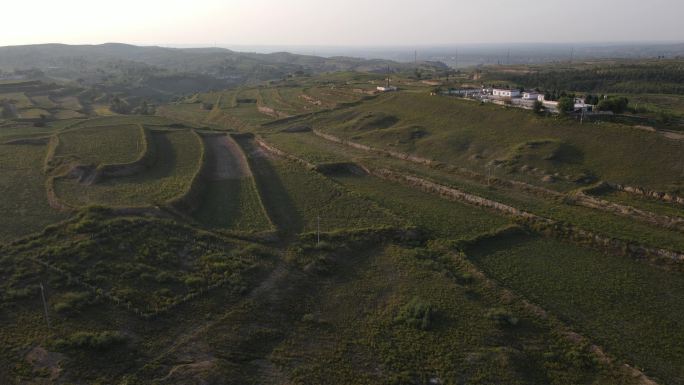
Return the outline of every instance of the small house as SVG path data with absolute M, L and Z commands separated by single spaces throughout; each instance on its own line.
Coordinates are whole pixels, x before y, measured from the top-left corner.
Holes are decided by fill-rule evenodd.
M 505 98 L 516 98 L 520 97 L 521 93 L 519 90 L 503 89 L 494 89 L 492 93 L 494 97 Z
M 399 89 L 395 86 L 379 86 L 375 89 L 380 92 L 389 92 L 396 91 Z
M 522 99 L 527 100 L 536 100 L 543 101 L 543 99 L 544 95 L 538 92 L 535 92 L 531 91 L 529 92 L 524 92 L 522 95 Z M 542 99 L 539 98 L 541 97 Z

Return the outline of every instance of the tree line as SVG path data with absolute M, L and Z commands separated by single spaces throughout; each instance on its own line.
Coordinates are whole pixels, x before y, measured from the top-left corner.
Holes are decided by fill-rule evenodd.
M 547 90 L 572 90 L 586 92 L 639 93 L 651 93 L 684 94 L 684 64 L 680 63 L 637 64 L 608 66 L 586 69 L 556 70 L 523 74 L 502 72 L 494 74 L 496 78 L 518 84 L 527 88 L 539 88 Z

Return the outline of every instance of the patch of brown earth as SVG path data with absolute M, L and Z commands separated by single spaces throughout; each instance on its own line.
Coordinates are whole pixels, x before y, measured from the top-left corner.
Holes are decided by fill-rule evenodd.
M 47 374 L 47 380 L 52 382 L 59 378 L 61 371 L 60 363 L 64 357 L 62 354 L 48 351 L 42 347 L 36 346 L 27 353 L 25 357 L 26 362 L 33 367 L 33 372 L 37 374 Z
M 251 172 L 247 163 L 246 159 L 237 143 L 230 137 L 223 135 L 203 137 L 206 148 L 208 160 L 207 177 L 213 180 L 239 179 L 251 176 Z

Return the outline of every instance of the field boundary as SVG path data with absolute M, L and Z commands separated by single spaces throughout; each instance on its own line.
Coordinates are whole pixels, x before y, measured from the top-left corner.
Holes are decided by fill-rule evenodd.
M 374 177 L 404 184 L 444 198 L 490 209 L 514 218 L 523 225 L 535 231 L 561 239 L 568 239 L 580 244 L 587 244 L 614 253 L 639 259 L 645 259 L 657 262 L 684 264 L 684 253 L 666 249 L 650 247 L 616 238 L 600 235 L 559 221 L 544 217 L 492 200 L 451 187 L 417 176 L 384 169 L 374 170 L 364 166 L 364 170 Z M 299 163 L 310 166 L 315 170 L 316 166 L 296 156 L 287 153 L 270 145 L 261 137 L 259 144 L 266 150 Z
M 684 231 L 684 220 L 657 214 L 625 205 L 618 204 L 602 200 L 582 193 L 582 190 L 567 194 L 536 186 L 524 182 L 488 177 L 470 170 L 449 165 L 433 160 L 391 150 L 382 149 L 346 140 L 330 134 L 324 133 L 319 130 L 313 129 L 313 134 L 326 140 L 364 151 L 385 155 L 398 159 L 428 166 L 434 168 L 444 168 L 448 171 L 479 183 L 485 183 L 510 188 L 543 197 L 563 200 L 570 203 L 635 219 L 668 229 Z M 647 192 L 642 195 L 665 197 L 671 202 L 679 202 L 680 199 L 684 205 L 684 199 L 669 194 L 654 192 Z M 644 191 L 646 190 L 630 187 L 626 188 L 632 191 Z
M 138 125 L 142 139 L 142 149 L 137 159 L 132 162 L 113 164 L 103 164 L 97 167 L 93 179 L 93 183 L 98 183 L 101 179 L 123 177 L 135 175 L 149 167 L 154 161 L 156 157 L 156 147 L 152 142 L 151 133 L 141 124 Z
M 640 187 L 619 184 L 606 182 L 607 186 L 617 191 L 628 193 L 634 195 L 641 196 L 669 203 L 675 203 L 680 205 L 684 205 L 684 197 L 675 195 L 670 193 L 661 192 Z
M 505 287 L 489 277 L 472 262 L 465 252 L 452 253 L 452 258 L 460 264 L 473 276 L 480 280 L 486 288 L 492 290 L 501 301 L 509 305 L 513 305 L 517 302 L 522 310 L 532 317 L 542 321 L 558 332 L 561 337 L 574 346 L 581 346 L 585 343 L 589 344 L 589 350 L 601 364 L 619 365 L 619 369 L 625 372 L 627 376 L 638 381 L 638 385 L 659 385 L 656 381 L 650 378 L 640 370 L 621 361 L 617 362 L 616 358 L 605 352 L 603 348 L 593 343 L 590 339 L 575 331 L 566 323 L 540 306 L 530 301 L 525 297 Z M 500 236 L 517 230 L 511 226 L 501 229 L 499 233 L 488 233 L 475 239 Z
M 684 232 L 684 218 L 680 218 L 657 214 L 649 211 L 640 209 L 630 206 L 608 201 L 585 193 L 586 190 L 580 189 L 571 196 L 578 203 L 585 207 L 597 209 L 640 220 L 655 225 L 669 229 L 672 229 Z
M 249 170 L 251 182 L 253 188 L 256 193 L 260 208 L 262 213 L 267 220 L 272 231 L 277 231 L 278 228 L 265 205 L 263 195 L 256 180 L 256 177 L 248 158 L 245 153 L 242 147 L 234 138 L 240 134 L 226 134 L 229 140 L 233 141 L 235 148 L 237 148 L 239 152 L 239 155 L 246 166 Z
M 617 254 L 634 257 L 640 259 L 648 259 L 666 262 L 684 263 L 684 253 L 666 249 L 650 247 L 627 241 L 597 234 L 568 224 L 524 211 L 508 205 L 475 195 L 416 176 L 400 173 L 385 169 L 371 170 L 371 174 L 379 178 L 402 183 L 445 198 L 465 202 L 477 206 L 486 207 L 513 217 L 526 226 L 543 234 L 547 234 L 562 239 L 569 239 L 581 244 L 589 244 Z
M 166 201 L 165 204 L 174 208 L 175 209 L 190 213 L 196 210 L 199 204 L 200 199 L 206 188 L 204 182 L 208 159 L 206 146 L 202 137 L 196 130 L 192 130 L 193 135 L 200 144 L 200 156 L 198 161 L 197 168 L 192 178 L 189 186 L 185 192 L 177 196 Z

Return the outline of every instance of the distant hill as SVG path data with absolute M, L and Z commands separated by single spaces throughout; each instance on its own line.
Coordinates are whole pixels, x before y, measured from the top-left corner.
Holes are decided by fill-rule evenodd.
M 0 47 L 0 71 L 9 72 L 35 69 L 52 78 L 74 80 L 87 84 L 120 84 L 146 86 L 150 83 L 160 84 L 157 78 L 166 79 L 170 77 L 177 79 L 181 73 L 183 78 L 189 78 L 190 87 L 170 87 L 164 92 L 176 92 L 195 87 L 194 91 L 198 91 L 258 81 L 277 79 L 296 73 L 307 74 L 342 71 L 385 72 L 388 68 L 393 72 L 414 71 L 417 66 L 423 71 L 434 72 L 446 70 L 447 66 L 440 62 L 399 63 L 387 60 L 371 60 L 348 57 L 335 57 L 327 58 L 283 52 L 266 54 L 237 52 L 221 48 L 199 48 L 183 49 L 152 46 L 146 47 L 115 43 L 98 45 L 74 45 L 52 44 Z

